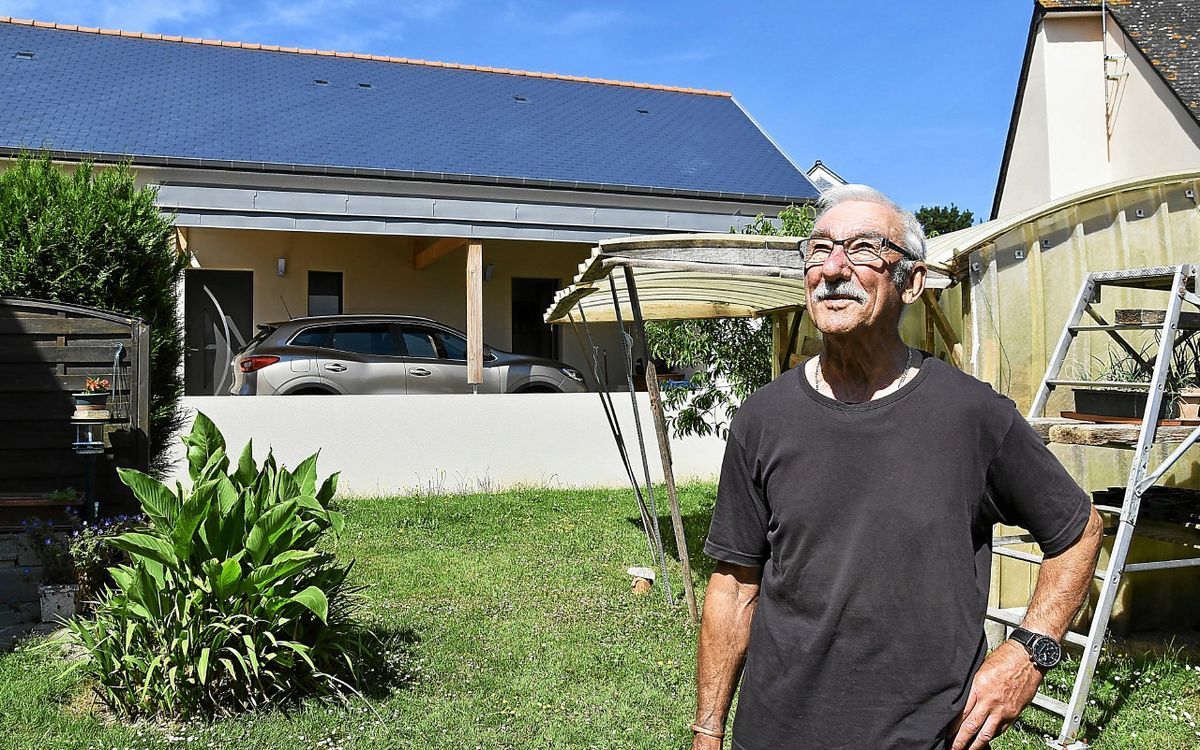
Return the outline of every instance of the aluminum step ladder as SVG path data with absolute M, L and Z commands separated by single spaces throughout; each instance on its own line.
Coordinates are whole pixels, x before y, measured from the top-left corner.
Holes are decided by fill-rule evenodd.
M 1135 450 L 1121 507 L 1096 506 L 1098 510 L 1120 515 L 1107 570 L 1096 570 L 1095 577 L 1101 582 L 1098 601 L 1086 636 L 1071 632 L 1064 638 L 1066 649 L 1081 651 L 1080 664 L 1069 700 L 1065 703 L 1039 691 L 1032 705 L 1064 718 L 1057 740 L 1047 740 L 1048 746 L 1062 750 L 1085 750 L 1087 742 L 1077 739 L 1095 670 L 1100 655 L 1120 583 L 1125 573 L 1200 566 L 1200 558 L 1126 564 L 1126 559 L 1136 528 L 1141 501 L 1145 492 L 1200 439 L 1200 426 L 1183 437 L 1171 455 L 1152 471 L 1148 468 L 1150 452 L 1158 434 L 1158 414 L 1163 400 L 1174 348 L 1181 340 L 1197 335 L 1196 326 L 1179 327 L 1180 313 L 1184 302 L 1200 309 L 1200 298 L 1195 294 L 1196 267 L 1192 264 L 1088 273 L 1082 284 L 1069 319 L 1064 327 L 1027 419 L 1033 424 L 1042 419 L 1047 400 L 1054 389 L 1074 387 L 1122 389 L 1138 388 L 1148 391 L 1147 403 L 1136 441 L 1128 446 Z M 1154 330 L 1159 332 L 1151 379 L 1147 383 L 1095 382 L 1060 378 L 1062 369 L 1077 334 L 1084 332 L 1105 332 L 1129 355 L 1142 361 L 1142 353 L 1120 334 L 1121 331 Z M 1105 286 L 1167 292 L 1165 320 L 1161 323 L 1109 323 L 1094 309 Z M 1040 565 L 1041 556 L 1009 548 L 1032 540 L 1028 534 L 993 538 L 993 554 Z M 1024 616 L 1024 608 L 1008 609 L 989 608 L 987 618 L 1015 628 Z M 1091 322 L 1082 324 L 1085 314 Z

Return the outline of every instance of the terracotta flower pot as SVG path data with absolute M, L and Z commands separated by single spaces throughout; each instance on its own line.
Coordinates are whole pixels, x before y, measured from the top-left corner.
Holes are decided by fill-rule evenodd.
M 1183 388 L 1179 393 L 1178 407 L 1180 419 L 1189 420 L 1193 420 L 1200 419 L 1200 388 Z

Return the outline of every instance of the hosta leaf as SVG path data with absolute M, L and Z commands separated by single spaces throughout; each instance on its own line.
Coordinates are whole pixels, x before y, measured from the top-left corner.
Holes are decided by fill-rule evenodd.
M 248 441 L 239 458 L 237 468 L 233 475 L 233 479 L 242 487 L 249 486 L 258 475 L 258 469 L 253 459 L 252 441 Z
M 314 613 L 323 622 L 327 620 L 328 605 L 328 601 L 324 592 L 319 588 L 315 586 L 310 586 L 305 589 L 292 596 L 289 600 L 302 605 Z
M 299 489 L 299 493 L 305 495 L 314 495 L 316 491 L 316 483 L 317 473 L 316 469 L 319 451 L 303 460 L 291 474 Z
M 148 558 L 170 568 L 177 568 L 180 562 L 173 547 L 164 540 L 146 533 L 128 532 L 109 539 L 110 545 L 131 555 L 135 562 L 140 558 Z
M 143 473 L 132 469 L 118 468 L 118 473 L 122 482 L 135 494 L 147 516 L 160 528 L 168 528 L 173 524 L 179 505 L 178 499 L 166 485 Z
M 250 574 L 249 579 L 257 591 L 271 586 L 278 581 L 307 567 L 311 561 L 324 557 L 321 553 L 308 550 L 287 550 L 276 556 L 270 564 L 256 569 Z
M 217 492 L 217 483 L 211 481 L 195 486 L 191 495 L 185 501 L 171 531 L 171 539 L 176 553 L 181 560 L 185 560 L 190 556 L 193 546 L 193 537 L 198 527 L 207 514 L 210 506 Z
M 197 479 L 213 454 L 219 450 L 224 451 L 225 443 L 222 435 L 210 418 L 201 412 L 197 412 L 191 431 L 188 435 L 183 437 L 183 441 L 187 447 L 187 456 L 189 468 L 189 474 L 193 480 Z
M 318 492 L 316 496 L 319 501 L 327 508 L 335 493 L 339 477 L 339 473 L 334 473 L 327 478 Z

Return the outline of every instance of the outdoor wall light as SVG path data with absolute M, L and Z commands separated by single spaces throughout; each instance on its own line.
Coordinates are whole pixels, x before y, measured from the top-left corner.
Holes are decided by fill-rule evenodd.
M 486 264 L 483 269 L 482 277 L 483 281 L 491 281 L 494 271 L 494 264 Z
M 277 276 L 281 277 L 285 276 L 286 270 L 286 258 L 280 256 L 277 260 Z

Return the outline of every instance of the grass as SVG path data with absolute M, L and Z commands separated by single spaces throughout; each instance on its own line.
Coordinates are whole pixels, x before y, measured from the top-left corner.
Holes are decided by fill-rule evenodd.
M 643 598 L 631 595 L 626 567 L 650 563 L 629 492 L 526 489 L 493 494 L 343 500 L 350 521 L 337 553 L 356 560 L 354 579 L 368 585 L 365 619 L 390 639 L 391 688 L 345 707 L 313 704 L 202 725 L 124 725 L 107 721 L 91 702 L 88 686 L 66 671 L 67 663 L 39 641 L 0 657 L 0 748 L 235 748 L 239 750 L 363 748 L 654 748 L 688 747 L 696 633 L 682 607 L 666 607 L 659 587 Z M 1094 748 L 1200 748 L 1194 720 L 1200 716 L 1200 675 L 1194 657 L 1175 651 L 1154 657 L 1121 656 L 1103 661 L 1092 714 L 1105 728 L 1090 733 Z M 706 580 L 712 564 L 699 553 L 715 494 L 711 484 L 682 487 L 681 500 L 698 585 Z M 1043 718 L 1030 711 L 1029 724 L 1019 726 L 993 745 L 1002 749 L 1039 746 L 1042 734 L 1055 731 Z M 681 596 L 678 565 L 669 570 L 677 599 Z

